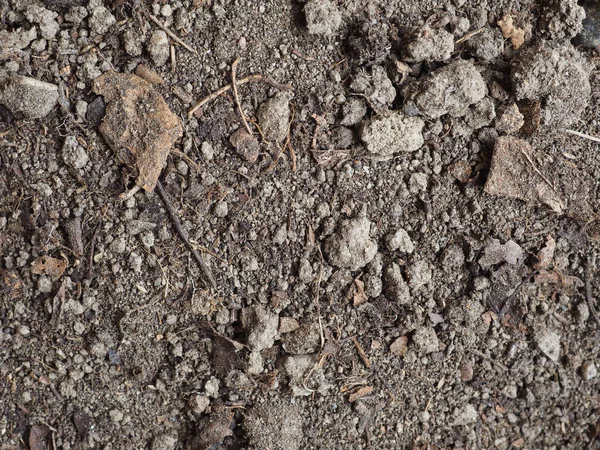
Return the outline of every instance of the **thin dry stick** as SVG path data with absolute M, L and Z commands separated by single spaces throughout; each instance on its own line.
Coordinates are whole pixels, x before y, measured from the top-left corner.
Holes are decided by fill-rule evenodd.
M 196 249 L 191 243 L 187 232 L 183 227 L 173 206 L 159 179 L 156 185 L 157 192 L 161 198 L 171 220 L 177 232 L 186 245 L 190 250 L 202 272 L 203 276 L 203 280 L 206 285 L 210 287 L 216 287 L 216 282 L 210 269 L 206 264 Z
M 170 153 L 171 153 L 179 157 L 185 161 L 196 173 L 200 173 L 200 169 L 197 163 L 192 160 L 188 155 L 176 149 L 171 149 Z
M 186 49 L 194 54 L 198 54 L 198 52 L 187 44 L 181 39 L 166 27 L 162 24 L 160 22 L 155 16 L 151 14 L 147 14 L 150 20 L 156 24 L 160 28 L 170 37 L 179 44 Z
M 464 42 L 481 33 L 484 29 L 483 27 L 473 31 L 466 34 L 455 42 L 455 45 L 458 45 Z
M 552 190 L 556 192 L 556 190 L 554 186 L 540 171 L 536 166 L 535 164 L 529 155 L 522 149 L 521 148 L 521 152 L 525 157 L 532 167 L 533 169 L 543 180 L 545 182 L 550 186 Z
M 568 129 L 563 130 L 569 134 L 571 134 L 579 137 L 585 139 L 595 142 L 600 143 L 600 138 L 576 131 Z
M 597 312 L 593 303 L 593 293 L 592 282 L 593 272 L 595 268 L 595 256 L 589 256 L 587 258 L 585 270 L 585 295 L 589 310 L 592 315 L 599 326 L 600 326 L 600 318 Z M 589 255 L 589 249 L 587 254 Z
M 232 63 L 231 70 L 231 75 L 232 83 L 231 83 L 234 95 L 235 102 L 237 106 L 240 115 L 243 123 L 249 135 L 254 135 L 251 129 L 249 126 L 239 100 L 236 81 L 236 77 L 237 67 L 240 61 L 239 57 Z
M 371 364 L 366 353 L 356 338 L 357 337 L 352 337 L 352 341 L 361 359 L 367 368 L 371 368 Z
M 237 87 L 252 82 L 263 81 L 273 86 L 278 89 L 283 91 L 292 89 L 290 85 L 282 84 L 276 82 L 270 78 L 261 74 L 255 74 L 236 81 Z M 192 117 L 195 112 L 205 104 L 218 97 L 232 88 L 232 84 L 228 84 L 205 97 L 192 107 L 188 112 L 188 117 Z

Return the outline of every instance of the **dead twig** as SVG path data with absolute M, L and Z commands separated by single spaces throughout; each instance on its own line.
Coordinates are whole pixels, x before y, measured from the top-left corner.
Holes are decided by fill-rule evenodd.
M 290 90 L 292 86 L 285 84 L 281 84 L 262 74 L 254 74 L 236 81 L 237 87 L 252 82 L 263 81 L 282 91 Z M 232 84 L 228 84 L 205 97 L 193 106 L 188 112 L 188 117 L 191 118 L 195 112 L 205 104 L 218 97 L 233 88 Z
M 568 129 L 563 130 L 569 134 L 577 136 L 581 138 L 589 140 L 598 143 L 600 143 L 600 138 L 595 136 L 590 135 L 576 131 Z
M 593 272 L 595 268 L 595 256 L 589 256 L 587 258 L 585 269 L 585 293 L 586 301 L 588 305 L 590 312 L 599 326 L 600 326 L 600 318 L 596 310 L 594 305 L 592 284 L 593 276 Z M 587 254 L 589 255 L 589 249 Z
M 455 46 L 461 44 L 466 41 L 479 34 L 486 28 L 483 27 L 476 30 L 470 32 L 466 34 L 455 42 Z
M 181 39 L 161 23 L 155 16 L 151 14 L 147 14 L 148 18 L 155 24 L 160 28 L 170 37 L 179 44 L 187 50 L 197 55 L 199 53 L 187 44 Z
M 94 259 L 95 246 L 97 238 L 98 232 L 100 228 L 102 221 L 100 220 L 94 229 L 90 243 L 90 248 L 88 264 L 88 271 L 87 278 L 91 280 L 92 276 Z
M 170 153 L 175 155 L 179 157 L 185 161 L 196 173 L 200 173 L 200 169 L 197 163 L 192 160 L 188 155 L 176 149 L 171 149 Z
M 540 176 L 545 183 L 549 185 L 552 190 L 556 192 L 556 190 L 554 186 L 541 172 L 537 167 L 527 152 L 526 152 L 522 149 L 520 149 L 521 152 L 525 157 L 532 167 L 535 172 Z
M 210 269 L 204 261 L 196 249 L 191 243 L 187 232 L 183 227 L 175 210 L 160 180 L 157 180 L 156 188 L 158 193 L 177 232 L 186 245 L 190 250 L 202 272 L 204 283 L 210 287 L 216 287 L 216 282 Z
M 371 364 L 369 359 L 361 345 L 356 338 L 357 337 L 352 337 L 352 341 L 361 359 L 367 368 L 371 368 Z
M 244 126 L 249 134 L 252 135 L 254 134 L 249 126 L 244 113 L 242 109 L 238 94 L 236 81 L 236 77 L 237 67 L 240 61 L 239 57 L 231 64 L 231 78 L 232 82 L 231 83 L 234 95 L 235 102 Z

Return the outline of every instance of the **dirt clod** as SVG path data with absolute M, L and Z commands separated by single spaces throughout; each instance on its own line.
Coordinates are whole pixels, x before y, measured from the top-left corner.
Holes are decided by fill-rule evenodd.
M 103 96 L 107 103 L 105 116 L 99 128 L 107 142 L 116 153 L 117 157 L 121 162 L 135 166 L 138 171 L 136 183 L 148 192 L 153 190 L 174 142 L 183 134 L 180 119 L 172 113 L 162 97 L 154 89 L 151 84 L 135 75 L 129 74 L 119 74 L 112 71 L 94 80 L 93 91 Z
M 371 222 L 364 216 L 360 216 L 346 220 L 342 220 L 338 227 L 337 232 L 325 241 L 324 250 L 325 255 L 332 265 L 352 270 L 357 270 L 363 267 L 372 260 L 377 252 L 377 245 L 371 236 Z
M 33 78 L 15 75 L 7 79 L 2 87 L 0 78 L 0 103 L 10 110 L 11 113 L 18 118 L 31 119 L 38 119 L 47 116 L 54 108 L 58 102 L 58 87 L 53 84 L 44 82 Z
M 418 150 L 424 143 L 422 132 L 425 123 L 420 119 L 415 117 L 409 117 L 400 111 L 391 113 L 387 116 L 371 119 L 362 126 L 361 133 L 361 139 L 365 144 L 367 149 L 373 156 L 384 159 L 392 157 L 395 153 L 410 152 Z

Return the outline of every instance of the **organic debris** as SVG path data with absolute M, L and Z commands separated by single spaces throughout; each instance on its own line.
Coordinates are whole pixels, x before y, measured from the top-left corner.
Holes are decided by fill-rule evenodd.
M 513 17 L 509 14 L 504 15 L 502 19 L 498 21 L 498 25 L 502 32 L 504 38 L 510 39 L 512 45 L 515 50 L 517 50 L 523 45 L 525 38 L 525 33 L 523 29 L 515 27 Z
M 68 265 L 68 261 L 62 259 L 58 259 L 45 255 L 39 257 L 33 261 L 32 266 L 32 273 L 38 275 L 48 275 L 56 279 L 60 278 L 62 276 Z
M 106 114 L 99 129 L 121 163 L 135 166 L 138 172 L 136 183 L 147 192 L 153 191 L 173 145 L 181 136 L 183 131 L 179 118 L 171 111 L 161 95 L 156 91 L 150 83 L 135 75 L 110 71 L 94 80 L 92 89 L 95 93 L 104 96 L 106 103 Z

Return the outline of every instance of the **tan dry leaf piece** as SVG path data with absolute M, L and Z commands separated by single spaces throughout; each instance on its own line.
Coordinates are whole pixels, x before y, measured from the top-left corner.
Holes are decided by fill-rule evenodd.
M 364 282 L 357 278 L 357 279 L 354 280 L 355 286 L 355 290 L 353 298 L 353 303 L 355 307 L 359 306 L 367 302 L 368 298 L 364 291 Z
M 509 14 L 505 14 L 501 20 L 497 23 L 501 30 L 504 38 L 510 39 L 514 49 L 519 49 L 523 45 L 525 38 L 525 34 L 524 30 L 520 28 L 516 28 L 513 23 L 513 17 Z
M 349 395 L 349 402 L 352 403 L 361 398 L 371 394 L 373 391 L 373 387 L 371 386 L 364 386 L 355 391 Z
M 36 258 L 32 264 L 32 274 L 42 275 L 40 274 L 48 275 L 56 279 L 60 278 L 63 274 L 66 269 L 68 264 L 66 260 L 59 259 L 44 255 Z
M 135 75 L 110 71 L 95 79 L 93 83 L 93 91 L 97 94 L 102 95 L 107 103 L 106 114 L 99 129 L 121 163 L 135 166 L 138 170 L 137 184 L 148 192 L 153 191 L 173 144 L 182 136 L 183 130 L 179 118 L 171 111 L 161 95 L 153 87 L 150 83 Z

